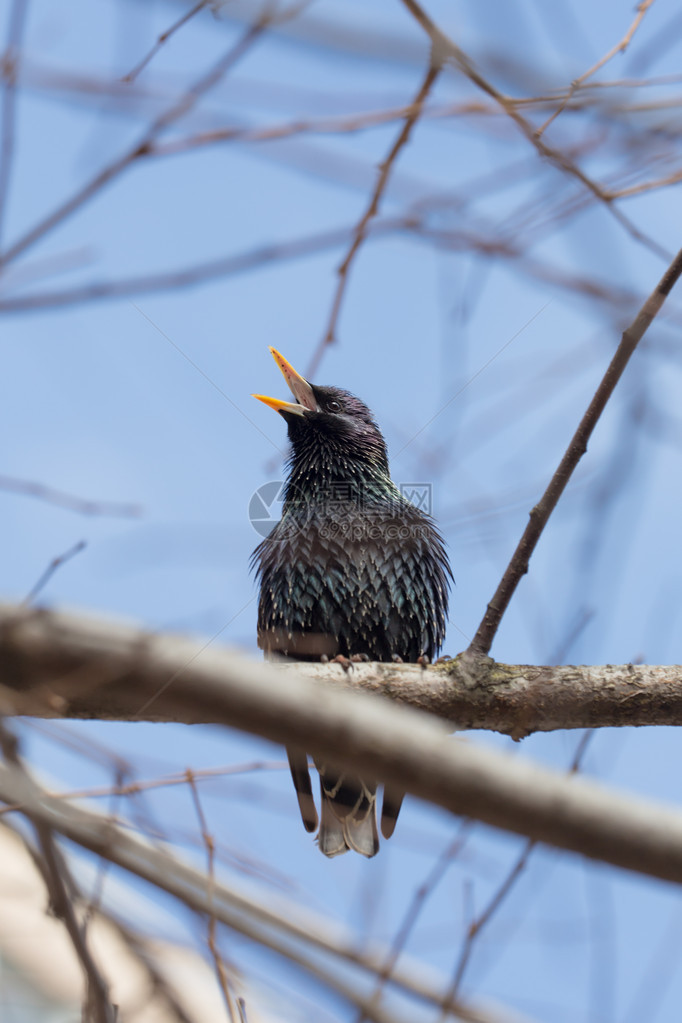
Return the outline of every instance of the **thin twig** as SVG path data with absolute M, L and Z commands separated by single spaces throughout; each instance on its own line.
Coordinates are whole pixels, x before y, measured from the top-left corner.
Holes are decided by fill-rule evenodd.
M 471 82 L 496 101 L 543 158 L 578 180 L 597 199 L 606 206 L 612 215 L 632 237 L 658 255 L 668 260 L 671 256 L 659 244 L 639 230 L 615 205 L 601 187 L 587 175 L 564 153 L 548 145 L 538 136 L 533 125 L 522 116 L 515 101 L 504 95 L 477 71 L 468 55 L 459 47 L 440 29 L 416 0 L 401 0 L 430 39 L 434 55 L 433 59 L 452 60 Z
M 216 880 L 213 892 L 213 908 L 218 919 L 241 934 L 295 963 L 354 1006 L 363 1008 L 374 1023 L 395 1023 L 395 1017 L 371 1005 L 360 991 L 364 985 L 346 979 L 349 966 L 364 976 L 376 975 L 386 950 L 377 948 L 357 948 L 324 919 L 281 900 L 276 905 L 271 895 L 259 902 L 241 888 L 232 888 Z M 38 819 L 80 845 L 120 866 L 179 899 L 193 910 L 203 913 L 211 912 L 206 878 L 201 872 L 177 858 L 164 848 L 153 846 L 103 817 L 61 801 L 56 803 L 24 772 L 0 765 L 0 799 L 22 805 L 22 812 Z M 423 970 L 405 965 L 391 977 L 392 985 L 430 1004 L 441 1004 L 441 995 L 424 979 Z M 475 1006 L 458 1005 L 454 1014 L 472 1023 L 493 1023 L 497 1015 Z
M 253 271 L 276 262 L 297 259 L 338 246 L 352 237 L 352 227 L 312 234 L 301 239 L 264 246 L 231 256 L 165 272 L 131 278 L 93 282 L 68 289 L 39 292 L 0 299 L 0 314 L 34 312 L 115 298 L 123 298 L 191 287 Z M 612 285 L 593 276 L 569 273 L 543 259 L 530 257 L 512 240 L 489 236 L 466 229 L 441 230 L 422 223 L 419 216 L 409 212 L 405 217 L 381 218 L 368 225 L 368 238 L 381 238 L 403 232 L 444 251 L 472 252 L 505 260 L 514 269 L 568 293 L 579 295 L 602 306 L 620 310 L 641 300 L 640 296 L 628 289 Z M 140 514 L 138 507 L 98 502 L 92 509 L 89 503 L 74 499 L 74 509 L 87 514 Z M 41 488 L 35 496 L 44 497 L 42 485 L 10 481 L 5 488 L 33 494 L 33 488 Z M 63 499 L 54 491 L 56 503 L 72 504 L 67 494 Z M 6 484 L 0 476 L 0 490 Z
M 30 605 L 44 588 L 57 570 L 63 565 L 85 549 L 87 545 L 85 540 L 81 540 L 64 553 L 53 558 L 48 565 L 23 601 L 24 606 Z
M 82 1018 L 90 1023 L 116 1023 L 117 1010 L 110 1000 L 108 986 L 93 959 L 86 941 L 85 928 L 79 923 L 70 893 L 74 886 L 66 863 L 55 843 L 52 828 L 39 818 L 29 813 L 25 814 L 33 824 L 40 848 L 40 855 L 35 856 L 35 862 L 43 877 L 49 895 L 51 911 L 64 925 L 84 973 L 86 985 L 86 991 Z M 0 741 L 5 761 L 31 781 L 19 755 L 15 738 L 0 722 Z
M 376 128 L 417 115 L 424 119 L 444 119 L 468 115 L 479 116 L 487 114 L 502 115 L 496 106 L 475 101 L 428 107 L 424 105 L 420 112 L 415 104 L 335 117 L 326 117 L 289 121 L 261 127 L 239 126 L 208 130 L 186 136 L 154 143 L 149 152 L 150 156 L 169 156 L 216 144 L 235 141 L 248 143 L 277 141 L 308 134 L 351 134 Z
M 351 234 L 352 229 L 343 228 L 320 232 L 292 241 L 270 244 L 220 259 L 208 261 L 171 271 L 110 281 L 94 282 L 70 289 L 0 298 L 0 313 L 11 313 L 63 307 L 107 298 L 128 297 L 162 291 L 180 289 L 217 279 L 248 272 L 274 262 L 299 258 L 337 246 L 345 242 Z M 411 221 L 405 217 L 388 219 L 373 223 L 369 229 L 372 235 L 382 236 L 410 228 Z
M 15 141 L 16 90 L 19 71 L 19 56 L 28 8 L 28 0 L 14 0 L 10 16 L 7 42 L 5 51 L 0 62 L 0 70 L 4 84 L 2 103 L 2 137 L 0 153 L 0 249 L 2 243 L 2 239 L 9 189 Z
M 502 903 L 524 870 L 532 851 L 537 843 L 533 840 L 529 840 L 525 845 L 520 855 L 510 871 L 491 899 L 483 912 L 472 920 L 468 927 L 464 942 L 457 965 L 453 981 L 445 999 L 439 1023 L 443 1023 L 447 1016 L 448 1007 L 451 1003 L 451 999 L 456 999 L 474 947 L 475 940 Z
M 643 0 L 637 5 L 635 18 L 625 35 L 615 46 L 587 71 L 573 81 L 564 99 L 558 107 L 536 132 L 536 137 L 540 138 L 549 125 L 560 115 L 573 98 L 577 90 L 581 88 L 587 79 L 598 71 L 618 53 L 624 53 L 648 10 L 655 0 Z
M 79 497 L 57 489 L 36 482 L 0 475 L 0 490 L 3 490 L 28 496 L 60 506 L 87 516 L 138 517 L 142 512 L 141 506 L 137 505 L 110 501 L 98 501 Z
M 435 890 L 447 871 L 461 851 L 467 840 L 473 824 L 469 819 L 461 823 L 457 837 L 447 845 L 430 870 L 426 878 L 417 889 L 405 913 L 371 997 L 371 1004 L 377 1004 L 387 983 L 428 898 Z M 362 1010 L 356 1018 L 356 1023 L 364 1023 L 367 1017 Z
M 205 7 L 209 0 L 200 0 L 197 4 L 187 12 L 180 17 L 170 28 L 166 30 L 159 35 L 155 44 L 146 55 L 132 70 L 122 77 L 121 81 L 127 83 L 132 83 L 140 73 L 148 64 L 172 35 Z
M 462 981 L 473 951 L 475 942 L 483 929 L 485 928 L 506 898 L 517 880 L 524 871 L 537 842 L 531 839 L 525 845 L 519 857 L 506 877 L 495 892 L 485 908 L 469 925 L 456 967 L 454 977 L 445 1000 L 439 1023 L 445 1023 L 448 1011 L 458 999 Z M 588 745 L 594 733 L 589 729 L 580 739 L 567 774 L 573 774 L 578 771 Z
M 0 259 L 0 266 L 10 263 L 98 193 L 115 178 L 146 154 L 151 144 L 168 127 L 191 110 L 203 96 L 222 79 L 259 39 L 275 16 L 273 13 L 266 13 L 245 31 L 234 45 L 172 105 L 151 123 L 139 140 L 100 171 L 88 182 L 9 247 Z
M 237 1009 L 230 991 L 226 969 L 216 941 L 216 919 L 214 907 L 215 873 L 215 846 L 213 837 L 208 830 L 207 823 L 195 781 L 193 772 L 188 768 L 185 773 L 185 779 L 189 786 L 207 855 L 208 900 L 209 904 L 208 921 L 208 946 L 214 962 L 216 974 L 228 1015 L 231 1023 L 239 1023 L 236 1015 Z
M 342 302 L 346 291 L 349 269 L 366 236 L 369 223 L 376 216 L 393 167 L 399 154 L 408 141 L 412 130 L 420 116 L 424 104 L 443 67 L 439 61 L 431 60 L 428 70 L 410 107 L 401 130 L 386 158 L 379 166 L 379 176 L 367 209 L 356 226 L 350 248 L 337 270 L 338 281 L 326 332 L 313 354 L 307 369 L 307 377 L 312 378 L 315 374 L 325 348 L 335 341 L 337 324 Z
M 658 313 L 666 298 L 682 273 L 682 250 L 680 250 L 651 294 L 644 303 L 632 324 L 624 331 L 621 341 L 598 388 L 542 498 L 530 513 L 530 519 L 507 568 L 467 651 L 470 656 L 480 657 L 488 654 L 501 621 L 519 582 L 528 569 L 530 558 L 548 521 L 575 469 L 587 449 L 587 444 L 603 411 L 639 342 Z
M 678 170 L 665 176 L 620 189 L 609 190 L 608 194 L 612 199 L 629 198 L 642 194 L 649 191 L 655 190 L 679 183 L 682 179 L 682 170 Z

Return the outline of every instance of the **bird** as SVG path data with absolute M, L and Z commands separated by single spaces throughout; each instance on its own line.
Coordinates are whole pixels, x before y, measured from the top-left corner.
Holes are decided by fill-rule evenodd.
M 339 660 L 348 671 L 356 660 L 417 662 L 425 664 L 434 659 L 442 647 L 447 623 L 449 590 L 453 577 L 444 542 L 431 516 L 411 503 L 391 478 L 386 442 L 369 407 L 357 397 L 340 387 L 311 385 L 274 347 L 269 348 L 295 400 L 284 400 L 253 394 L 286 421 L 290 447 L 280 520 L 251 555 L 259 586 L 258 644 L 268 659 L 307 660 Z M 379 852 L 375 781 L 331 768 L 318 758 L 315 762 L 320 778 L 319 850 L 329 858 L 353 850 L 369 858 Z M 311 833 L 318 829 L 318 819 L 305 751 L 286 748 L 304 828 Z M 387 839 L 393 834 L 403 795 L 385 785 L 381 821 L 382 834 Z

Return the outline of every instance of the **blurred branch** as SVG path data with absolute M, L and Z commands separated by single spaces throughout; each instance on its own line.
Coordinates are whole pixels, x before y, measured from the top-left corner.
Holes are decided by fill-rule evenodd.
M 442 119 L 463 116 L 499 115 L 498 109 L 478 101 L 426 107 L 419 109 L 417 103 L 362 113 L 349 114 L 337 117 L 326 117 L 294 120 L 261 127 L 245 126 L 233 126 L 199 132 L 186 136 L 155 143 L 150 149 L 149 156 L 168 156 L 215 144 L 234 141 L 251 143 L 276 141 L 306 134 L 348 134 L 384 126 L 393 122 L 419 116 L 428 119 Z
M 149 63 L 167 41 L 177 31 L 206 6 L 209 0 L 200 0 L 197 4 L 179 18 L 166 30 L 159 35 L 155 44 L 145 56 L 130 72 L 123 76 L 122 81 L 126 83 L 132 83 L 141 72 Z
M 239 1023 L 236 1016 L 238 1010 L 231 992 L 226 967 L 219 950 L 216 938 L 217 923 L 213 907 L 213 891 L 215 884 L 215 845 L 213 837 L 209 832 L 207 822 L 199 795 L 193 772 L 188 768 L 185 775 L 190 790 L 207 856 L 208 899 L 211 904 L 208 922 L 207 943 L 214 963 L 216 976 L 230 1023 Z
M 432 895 L 449 868 L 454 863 L 469 837 L 473 824 L 472 820 L 464 820 L 460 826 L 457 836 L 452 842 L 448 842 L 446 847 L 430 869 L 427 876 L 417 889 L 408 907 L 394 939 L 390 951 L 378 980 L 372 996 L 373 1002 L 379 1000 L 383 990 L 404 949 L 428 898 Z M 366 1015 L 361 1012 L 354 1023 L 364 1023 Z M 443 1006 L 443 1013 L 448 1010 Z
M 574 96 L 576 91 L 582 87 L 587 80 L 607 63 L 618 53 L 624 53 L 648 10 L 655 0 L 643 0 L 636 7 L 636 16 L 625 35 L 620 41 L 587 71 L 573 81 L 566 96 L 559 106 L 536 132 L 538 139 L 549 126 L 563 111 Z
M 653 291 L 644 303 L 632 324 L 623 333 L 621 341 L 557 469 L 540 501 L 530 512 L 530 519 L 508 566 L 467 651 L 468 656 L 475 657 L 488 654 L 503 616 L 520 580 L 528 571 L 529 561 L 548 521 L 575 469 L 587 449 L 587 444 L 600 417 L 639 342 L 653 321 L 682 272 L 682 250 L 680 250 Z
M 19 72 L 19 56 L 28 8 L 28 0 L 14 0 L 10 14 L 7 43 L 0 62 L 0 72 L 3 81 L 2 104 L 2 134 L 0 154 L 0 246 L 1 246 L 9 188 L 15 140 L 15 121 L 16 91 Z
M 51 913 L 63 923 L 85 976 L 86 990 L 83 1012 L 83 1020 L 89 1023 L 117 1023 L 117 1009 L 110 1001 L 108 987 L 93 958 L 86 940 L 86 928 L 78 919 L 72 897 L 74 887 L 68 868 L 55 843 L 52 827 L 40 816 L 27 812 L 27 816 L 35 830 L 40 851 L 34 853 L 34 861 L 44 880 L 49 897 Z M 15 738 L 0 722 L 0 744 L 8 767 L 29 785 L 31 781 L 19 756 Z
M 85 549 L 87 545 L 86 541 L 82 540 L 60 555 L 54 557 L 43 572 L 29 592 L 24 601 L 24 605 L 29 605 L 34 601 L 36 596 L 41 592 L 57 570 L 63 565 Z
M 36 498 L 88 516 L 95 516 L 99 515 L 108 516 L 135 517 L 140 515 L 142 510 L 138 505 L 107 501 L 97 501 L 79 497 L 36 482 L 0 475 L 0 490 L 7 491 Z
M 0 314 L 27 312 L 59 308 L 111 298 L 120 298 L 190 287 L 256 270 L 268 264 L 302 258 L 342 245 L 352 237 L 352 227 L 314 233 L 295 240 L 261 246 L 238 254 L 165 272 L 107 281 L 97 281 L 75 287 L 0 298 Z M 367 237 L 373 239 L 403 232 L 422 242 L 446 251 L 470 251 L 504 260 L 519 271 L 573 295 L 577 294 L 602 306 L 621 311 L 641 301 L 641 297 L 631 290 L 599 280 L 593 275 L 582 275 L 563 270 L 548 261 L 528 255 L 511 239 L 487 234 L 471 229 L 440 229 L 423 225 L 419 214 L 409 212 L 406 216 L 374 220 L 367 228 Z M 0 490 L 5 485 L 0 476 Z
M 5 683 L 1 702 L 6 713 L 138 718 L 143 705 L 146 719 L 217 722 L 299 747 L 340 767 L 351 763 L 358 773 L 384 780 L 453 812 L 618 866 L 670 880 L 682 881 L 682 813 L 627 797 L 583 779 L 569 779 L 528 762 L 446 737 L 445 724 L 381 696 L 351 691 L 339 665 L 294 665 L 288 668 L 255 662 L 178 637 L 145 635 L 136 628 L 66 615 L 7 607 L 0 615 L 0 670 Z M 520 736 L 544 718 L 544 727 L 565 727 L 560 713 L 567 703 L 576 706 L 576 691 L 591 696 L 579 725 L 652 723 L 651 704 L 658 706 L 657 721 L 670 725 L 682 722 L 682 667 L 518 668 L 460 658 L 451 665 L 430 669 L 406 665 L 360 664 L 351 675 L 384 694 L 435 707 L 433 679 L 442 699 L 454 692 L 464 712 L 447 716 L 461 727 L 471 727 L 465 709 L 480 700 L 490 708 L 488 728 L 507 698 L 518 705 L 501 728 Z M 606 704 L 612 711 L 609 721 L 602 713 Z M 408 679 L 402 692 L 398 678 Z
M 369 223 L 376 216 L 392 170 L 400 152 L 408 142 L 412 130 L 419 118 L 424 104 L 441 71 L 441 63 L 432 59 L 400 132 L 386 158 L 379 166 L 379 175 L 368 206 L 355 229 L 349 250 L 337 270 L 338 281 L 326 332 L 314 352 L 307 369 L 306 376 L 310 378 L 314 376 L 325 348 L 335 340 L 339 314 L 347 286 L 349 270 L 366 236 Z
M 236 44 L 232 45 L 226 53 L 174 103 L 153 121 L 137 142 L 109 164 L 64 202 L 10 246 L 0 258 L 0 267 L 9 263 L 48 233 L 97 194 L 138 159 L 146 154 L 151 144 L 168 127 L 191 110 L 206 92 L 213 88 L 235 64 L 243 57 L 258 40 L 276 15 L 272 12 L 262 14 L 259 19 L 246 30 Z
M 522 875 L 537 844 L 532 838 L 527 842 L 510 870 L 499 886 L 493 893 L 486 906 L 469 924 L 455 968 L 453 980 L 447 995 L 454 1000 L 458 999 L 462 982 L 473 952 L 476 942 L 480 940 L 480 934 L 499 910 L 517 881 Z M 571 774 L 578 771 L 587 747 L 594 732 L 588 730 L 579 743 L 569 770 Z M 439 1023 L 444 1023 L 446 1016 L 442 1015 Z
M 78 844 L 176 897 L 192 909 L 203 914 L 214 914 L 216 920 L 296 963 L 351 1003 L 364 1010 L 368 1018 L 378 1023 L 395 1023 L 396 1017 L 373 1005 L 358 992 L 357 986 L 342 979 L 340 965 L 371 975 L 380 973 L 384 951 L 382 947 L 356 949 L 344 932 L 312 913 L 271 894 L 262 902 L 218 880 L 213 881 L 163 848 L 151 845 L 100 814 L 85 810 L 48 794 L 25 773 L 11 766 L 0 766 L 0 799 Z M 440 1005 L 442 998 L 424 979 L 424 971 L 415 964 L 404 964 L 391 976 L 391 982 L 407 993 L 425 1002 Z M 503 1016 L 458 1003 L 454 1012 L 460 1019 L 478 1023 L 503 1023 Z
M 500 92 L 477 71 L 467 54 L 442 32 L 416 0 L 400 0 L 431 40 L 434 61 L 452 60 L 471 82 L 497 102 L 541 156 L 559 169 L 575 178 L 598 200 L 603 203 L 613 216 L 629 234 L 656 254 L 667 260 L 671 257 L 661 246 L 642 232 L 615 206 L 607 193 L 564 153 L 546 144 L 531 123 L 525 119 L 519 111 L 515 102 Z
M 300 258 L 340 245 L 350 237 L 352 229 L 343 228 L 316 233 L 296 240 L 270 244 L 242 253 L 176 270 L 149 275 L 141 275 L 116 281 L 101 281 L 58 291 L 38 293 L 0 299 L 0 313 L 18 312 L 60 307 L 114 297 L 128 297 L 141 294 L 190 287 L 210 280 L 248 272 L 274 262 Z M 405 229 L 408 222 L 403 218 L 384 219 L 372 226 L 372 234 L 384 235 Z

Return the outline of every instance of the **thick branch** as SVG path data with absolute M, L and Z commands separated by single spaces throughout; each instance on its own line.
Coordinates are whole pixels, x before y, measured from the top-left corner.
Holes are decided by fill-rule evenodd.
M 129 626 L 105 624 L 71 616 L 6 608 L 0 615 L 0 675 L 7 687 L 41 700 L 47 714 L 67 713 L 69 701 L 83 700 L 96 689 L 104 702 L 127 694 L 129 719 L 148 716 L 155 706 L 164 706 L 168 719 L 217 721 L 279 742 L 295 745 L 340 766 L 350 763 L 361 774 L 383 780 L 457 814 L 642 873 L 682 883 L 682 813 L 632 799 L 581 778 L 568 778 L 528 762 L 446 737 L 442 722 L 372 694 L 362 694 L 304 677 L 299 667 L 286 672 L 276 665 L 258 664 L 181 638 L 146 635 Z M 489 662 L 478 667 L 479 676 L 463 675 L 463 667 L 455 664 L 461 690 L 505 686 L 506 671 Z M 445 677 L 449 685 L 448 669 L 423 670 L 425 679 Z M 543 685 L 552 669 L 534 668 Z M 544 690 L 548 704 L 555 698 L 554 687 Z M 639 668 L 621 669 L 636 680 Z M 397 671 L 393 666 L 374 667 L 378 671 Z M 634 701 L 642 687 L 633 682 Z
M 202 652 L 202 645 L 179 637 L 145 635 L 140 629 L 115 622 L 0 605 L 0 709 L 4 714 L 120 720 L 178 721 L 184 723 L 230 723 L 229 686 L 239 678 L 244 661 L 229 650 L 214 648 Z M 585 666 L 504 665 L 488 659 L 472 666 L 462 657 L 428 669 L 412 664 L 356 663 L 347 675 L 338 664 L 295 663 L 276 666 L 276 672 L 386 695 L 393 700 L 440 717 L 457 729 L 491 729 L 520 738 L 537 731 L 647 725 L 682 725 L 682 666 L 619 665 Z M 199 666 L 216 687 L 216 699 L 189 701 L 178 697 L 179 690 L 192 689 Z M 249 669 L 261 670 L 249 662 Z

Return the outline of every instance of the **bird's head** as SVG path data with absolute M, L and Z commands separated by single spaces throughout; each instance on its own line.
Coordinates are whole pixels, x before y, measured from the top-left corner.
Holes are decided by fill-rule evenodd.
M 290 363 L 272 346 L 270 350 L 294 398 L 294 402 L 277 399 L 257 394 L 253 396 L 275 410 L 286 420 L 294 457 L 301 455 L 308 459 L 343 462 L 346 466 L 367 463 L 388 472 L 388 460 L 385 442 L 371 411 L 362 401 L 347 391 L 337 387 L 312 385 L 292 367 Z

